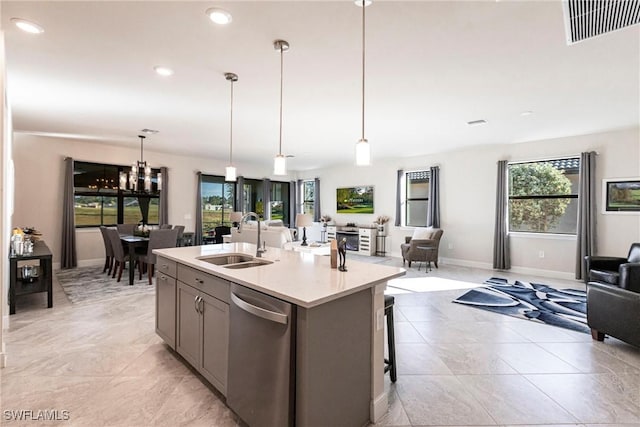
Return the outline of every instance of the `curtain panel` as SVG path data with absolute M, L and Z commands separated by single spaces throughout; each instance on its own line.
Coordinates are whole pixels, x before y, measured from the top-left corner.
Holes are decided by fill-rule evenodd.
M 62 229 L 61 268 L 64 269 L 75 268 L 77 264 L 76 239 L 75 231 L 74 186 L 74 162 L 72 158 L 68 157 L 64 159 L 65 166 L 63 202 Z
M 295 218 L 298 211 L 298 195 L 299 190 L 296 181 L 290 181 L 289 194 L 289 227 L 292 228 L 294 227 Z
M 427 220 L 427 227 L 440 228 L 440 206 L 439 183 L 439 166 L 430 167 L 430 176 L 429 183 L 430 191 L 428 203 Z
M 401 225 L 402 199 L 402 193 L 401 195 L 402 187 L 402 180 L 404 176 L 404 170 L 397 170 L 396 197 L 396 204 L 395 217 L 395 221 L 394 225 L 399 227 Z
M 320 222 L 321 213 L 320 194 L 320 179 L 315 177 L 314 182 L 314 216 L 313 221 L 316 222 Z
M 596 152 L 583 152 L 581 155 L 578 192 L 578 204 L 577 240 L 576 251 L 575 278 L 579 280 L 588 278 L 588 273 L 586 270 L 585 257 L 596 254 L 597 239 L 596 232 L 596 220 L 597 216 L 596 207 L 596 182 L 595 178 L 596 168 Z
M 493 265 L 494 269 L 506 270 L 511 268 L 509 239 L 507 227 L 507 204 L 508 200 L 507 185 L 507 173 L 508 163 L 506 160 L 498 161 L 497 174 L 496 201 L 495 223 L 494 238 Z
M 164 225 L 169 223 L 168 214 L 168 198 L 169 200 L 168 191 L 168 167 L 161 167 L 162 187 L 159 198 L 159 224 Z
M 236 204 L 235 211 L 240 211 L 238 212 L 246 213 L 244 210 L 244 177 L 242 176 L 238 176 L 236 182 Z
M 197 182 L 196 205 L 195 233 L 194 237 L 195 245 L 201 245 L 203 240 L 203 229 L 202 206 L 202 173 L 197 171 Z
M 271 220 L 271 183 L 270 179 L 265 178 L 263 181 L 263 220 Z

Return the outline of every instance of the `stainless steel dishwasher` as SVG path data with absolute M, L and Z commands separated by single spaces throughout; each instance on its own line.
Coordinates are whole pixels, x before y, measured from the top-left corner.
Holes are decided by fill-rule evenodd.
M 294 305 L 239 285 L 232 284 L 231 289 L 230 319 L 229 326 L 229 363 L 227 393 L 227 405 L 250 426 L 290 426 L 294 425 L 295 395 L 295 327 L 296 322 Z

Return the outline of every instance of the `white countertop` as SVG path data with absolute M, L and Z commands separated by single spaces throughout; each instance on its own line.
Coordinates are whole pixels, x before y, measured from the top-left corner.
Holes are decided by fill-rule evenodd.
M 346 260 L 347 273 L 330 268 L 330 257 L 273 248 L 268 248 L 261 258 L 274 262 L 270 264 L 243 269 L 229 269 L 200 260 L 197 258 L 228 253 L 242 253 L 255 256 L 256 246 L 248 243 L 225 243 L 221 244 L 161 249 L 153 250 L 156 254 L 197 269 L 306 308 L 310 308 L 374 286 L 404 275 L 406 271 L 402 268 L 393 267 L 351 260 L 347 251 Z

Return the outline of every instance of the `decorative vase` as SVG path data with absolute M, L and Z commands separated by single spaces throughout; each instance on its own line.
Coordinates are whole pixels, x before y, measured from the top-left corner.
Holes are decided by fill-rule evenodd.
M 377 225 L 378 235 L 382 236 L 386 236 L 387 234 L 387 229 L 386 224 L 379 224 Z

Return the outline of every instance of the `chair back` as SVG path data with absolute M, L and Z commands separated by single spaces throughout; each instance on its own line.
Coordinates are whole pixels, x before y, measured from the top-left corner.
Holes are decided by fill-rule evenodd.
M 177 230 L 177 241 L 179 246 L 181 246 L 183 234 L 185 229 L 185 226 L 183 225 L 177 225 L 173 228 L 176 230 Z
M 223 243 L 223 236 L 231 233 L 231 228 L 228 226 L 218 226 L 216 227 L 215 228 L 215 242 L 216 244 Z
M 133 235 L 136 224 L 117 224 L 117 232 L 122 235 Z
M 640 261 L 640 243 L 633 243 L 630 248 L 629 253 L 627 260 L 628 262 L 633 263 L 639 263 Z
M 123 262 L 125 258 L 125 254 L 123 246 L 120 237 L 119 231 L 116 229 L 111 229 L 107 228 L 105 231 L 109 238 L 113 252 L 113 258 L 119 262 Z
M 156 256 L 152 253 L 154 249 L 171 248 L 177 246 L 177 239 L 178 229 L 160 229 L 158 230 L 151 230 L 149 236 L 149 241 L 146 259 L 148 264 L 155 264 L 156 260 Z
M 173 226 L 170 224 L 164 224 L 160 225 L 159 229 L 172 229 Z
M 103 241 L 105 248 L 105 253 L 107 257 L 112 257 L 113 255 L 113 251 L 109 236 L 108 237 L 107 231 L 107 227 L 101 225 L 100 229 L 103 240 Z

